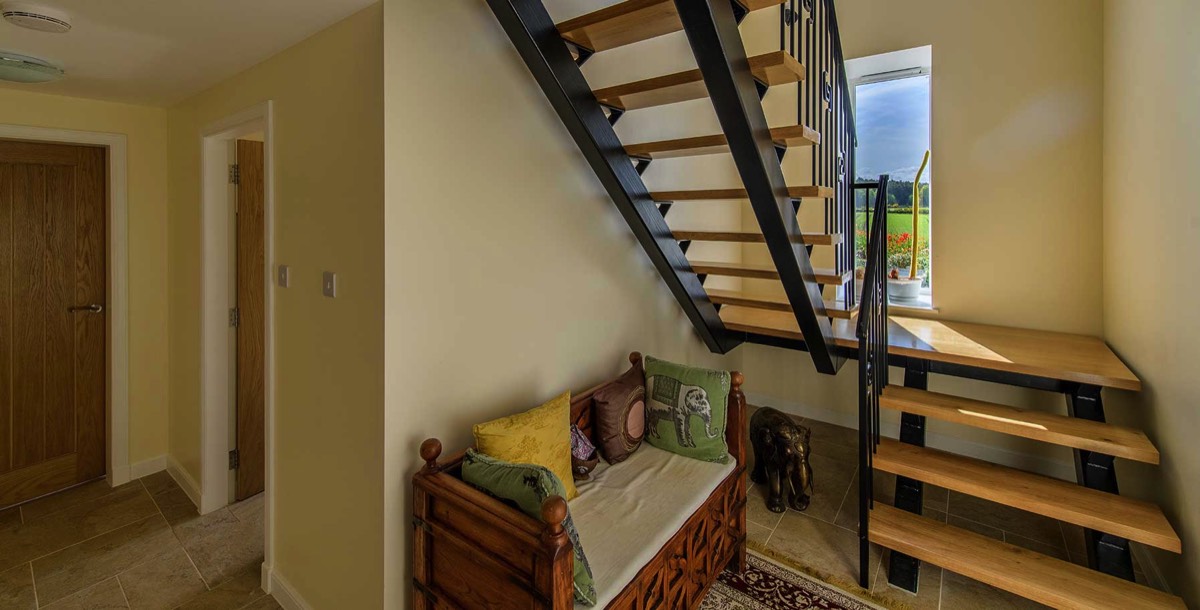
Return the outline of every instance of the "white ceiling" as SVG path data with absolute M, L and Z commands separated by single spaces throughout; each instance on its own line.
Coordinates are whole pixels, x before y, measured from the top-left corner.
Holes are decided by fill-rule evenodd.
M 67 34 L 51 34 L 25 29 L 0 20 L 0 49 L 47 59 L 64 67 L 68 76 L 58 82 L 33 85 L 0 82 L 1 87 L 166 107 L 240 72 L 369 5 L 376 0 L 47 0 L 34 3 L 68 12 L 74 28 Z

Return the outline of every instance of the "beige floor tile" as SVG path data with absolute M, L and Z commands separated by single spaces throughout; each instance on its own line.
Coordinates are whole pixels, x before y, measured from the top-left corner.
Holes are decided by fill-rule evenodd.
M 1005 532 L 997 528 L 970 520 L 952 514 L 947 517 L 947 524 L 956 527 L 997 540 L 1003 541 L 1005 536 Z
M 37 560 L 33 562 L 34 579 L 39 600 L 43 604 L 55 601 L 148 561 L 155 561 L 180 547 L 163 517 L 157 514 L 118 529 L 87 540 Z
M 174 550 L 158 559 L 140 564 L 120 574 L 118 579 L 131 609 L 156 610 L 174 608 L 207 591 L 207 587 L 181 546 L 176 546 Z
M 29 564 L 22 564 L 0 573 L 0 607 L 9 610 L 32 610 L 38 608 L 34 591 L 31 568 Z
M 752 523 L 771 529 L 778 525 L 779 521 L 782 517 L 783 513 L 776 513 L 772 512 L 766 507 L 765 494 L 765 486 L 752 484 L 748 492 L 747 505 L 747 518 L 748 522 Z
M 142 481 L 153 500 L 168 522 L 174 527 L 200 516 L 196 506 L 178 484 L 165 471 L 143 478 Z
M 855 478 L 856 464 L 831 459 L 818 455 L 814 455 L 809 459 L 813 470 L 813 492 L 809 505 L 804 514 L 830 523 L 834 522 L 850 487 Z
M 84 502 L 99 500 L 124 489 L 129 486 L 138 487 L 138 482 L 132 481 L 116 488 L 110 487 L 105 479 L 99 479 L 23 504 L 21 508 L 23 520 L 27 523 L 32 521 L 72 507 Z
M 178 485 L 167 471 L 163 470 L 143 477 L 140 480 L 151 495 L 155 495 L 173 488 L 178 488 Z
M 47 606 L 42 606 L 46 610 L 113 610 L 129 608 L 119 584 L 116 578 L 110 578 L 88 588 Z
M 1014 610 L 1047 608 L 1042 605 L 944 569 L 942 580 L 942 608 L 951 609 L 992 610 Z
M 862 590 L 856 586 L 859 579 L 859 539 L 856 533 L 800 513 L 788 511 L 768 541 L 768 548 L 784 555 L 803 566 L 820 579 L 853 592 Z M 878 568 L 879 548 L 872 544 L 870 566 L 873 571 Z M 868 579 L 870 583 L 874 577 L 873 572 Z
M 938 610 L 940 602 L 941 590 L 942 569 L 926 562 L 922 562 L 919 575 L 918 590 L 916 594 L 889 584 L 887 572 L 892 552 L 888 550 L 884 550 L 879 572 L 876 576 L 872 592 L 877 598 L 900 607 L 905 607 L 914 610 Z
M 3 510 L 0 510 L 0 530 L 3 530 L 15 528 L 21 525 L 22 519 L 19 507 L 14 507 Z
M 265 494 L 261 493 L 239 502 L 235 503 L 228 508 L 239 521 L 262 521 L 265 507 Z
M 957 492 L 950 492 L 948 514 L 987 525 L 1050 545 L 1062 544 L 1063 533 L 1058 521 L 1050 518 Z
M 748 521 L 747 526 L 747 536 L 749 541 L 759 545 L 766 546 L 774 528 L 762 526 Z
M 237 610 L 267 594 L 260 588 L 261 578 L 261 572 L 258 568 L 244 571 L 230 578 L 216 587 L 200 594 L 181 606 L 178 610 Z
M 827 423 L 812 419 L 802 418 L 799 423 L 811 430 L 811 438 L 814 442 L 834 444 L 857 449 L 858 445 L 858 432 L 853 429 Z
M 245 607 L 244 610 L 279 610 L 283 607 L 272 597 L 268 595 L 253 602 Z
M 213 587 L 246 570 L 259 567 L 263 560 L 263 524 L 261 520 L 243 522 L 238 520 L 229 510 L 222 509 L 186 522 L 173 528 L 208 585 Z
M 1056 546 L 1047 544 L 1020 536 L 1009 532 L 1004 532 L 1004 538 L 1005 542 L 1049 556 L 1058 559 L 1066 561 L 1070 561 L 1069 554 L 1062 544 Z
M 27 522 L 18 527 L 0 531 L 0 571 L 14 566 L 49 554 L 85 540 L 116 529 L 158 513 L 157 509 L 145 490 L 139 486 L 122 486 L 122 488 L 106 496 L 82 502 L 44 517 Z

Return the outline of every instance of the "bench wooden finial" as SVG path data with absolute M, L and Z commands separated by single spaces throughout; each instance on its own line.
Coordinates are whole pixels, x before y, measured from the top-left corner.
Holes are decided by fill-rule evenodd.
M 434 438 L 424 440 L 420 447 L 420 456 L 425 462 L 425 471 L 435 471 L 437 468 L 437 460 L 443 449 L 442 444 L 438 439 Z
M 731 378 L 732 390 L 739 390 L 744 382 L 744 375 L 737 371 L 731 371 Z
M 632 365 L 636 366 L 642 359 L 642 355 L 639 351 L 634 351 L 629 354 L 629 360 Z
M 567 516 L 568 508 L 567 501 L 560 496 L 555 495 L 549 497 L 542 503 L 541 510 L 542 520 L 546 525 L 543 535 L 543 543 L 548 549 L 553 551 L 568 544 L 568 538 L 563 523 Z

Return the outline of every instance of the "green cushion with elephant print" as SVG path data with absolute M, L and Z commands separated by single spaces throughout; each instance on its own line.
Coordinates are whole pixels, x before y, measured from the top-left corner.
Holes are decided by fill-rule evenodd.
M 653 446 L 691 458 L 712 462 L 727 463 L 729 456 L 725 436 L 727 419 L 728 397 L 731 386 L 731 375 L 726 371 L 719 371 L 681 365 L 647 356 L 644 360 L 646 382 L 645 409 L 645 441 Z
M 464 481 L 496 497 L 514 504 L 524 513 L 540 520 L 542 502 L 554 494 L 566 499 L 566 490 L 557 476 L 547 468 L 537 465 L 506 462 L 469 449 L 463 459 L 462 476 Z M 574 558 L 573 567 L 574 595 L 576 602 L 591 606 L 595 604 L 597 597 L 592 573 L 568 507 L 568 512 L 563 524 L 572 545 Z

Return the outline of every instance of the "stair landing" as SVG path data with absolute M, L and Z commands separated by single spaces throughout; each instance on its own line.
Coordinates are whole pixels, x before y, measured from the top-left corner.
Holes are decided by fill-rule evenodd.
M 899 317 L 889 317 L 889 353 L 932 361 L 1119 389 L 1141 391 L 1141 381 L 1101 339 L 1091 336 L 940 320 Z M 748 333 L 795 340 L 803 340 L 794 316 L 789 312 L 758 310 L 745 307 L 726 306 L 721 309 L 720 316 L 728 328 Z M 858 348 L 854 324 L 852 320 L 834 320 L 835 345 L 846 348 Z

